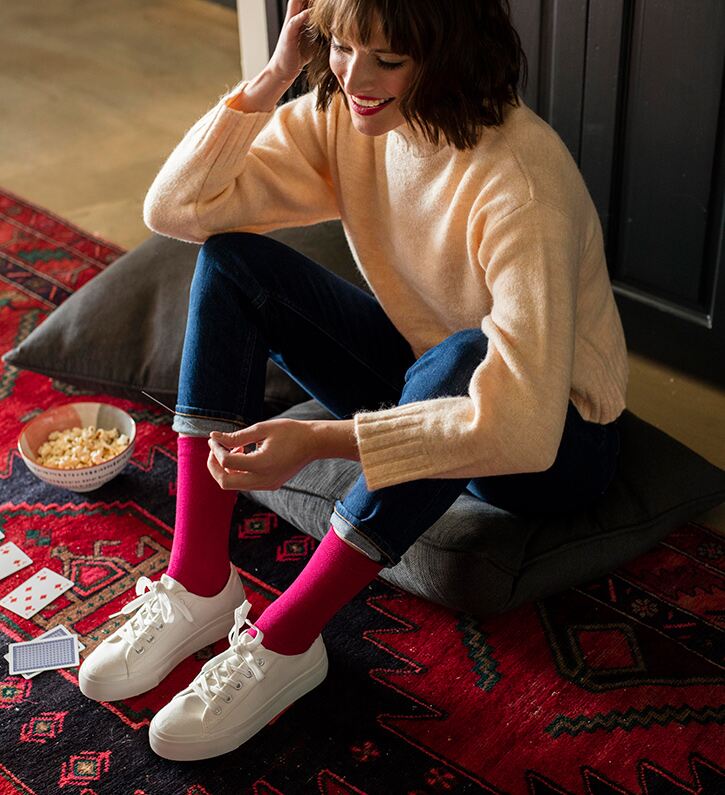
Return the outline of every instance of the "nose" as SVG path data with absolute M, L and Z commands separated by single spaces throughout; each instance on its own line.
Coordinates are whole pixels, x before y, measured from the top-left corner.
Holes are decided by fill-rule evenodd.
M 346 92 L 353 95 L 374 96 L 372 69 L 369 63 L 365 63 L 365 59 L 355 57 L 349 59 L 345 73 L 343 83 Z

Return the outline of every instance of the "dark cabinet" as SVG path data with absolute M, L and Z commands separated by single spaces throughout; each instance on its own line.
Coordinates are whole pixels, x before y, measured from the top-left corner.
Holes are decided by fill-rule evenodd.
M 529 62 L 529 78 L 523 100 L 559 133 L 580 167 L 602 220 L 610 273 L 630 349 L 697 376 L 725 385 L 725 79 L 725 2 L 721 0 L 510 0 L 513 21 L 520 35 Z M 270 48 L 277 40 L 284 0 L 268 0 Z M 288 98 L 305 89 L 302 80 L 290 90 Z
M 523 99 L 561 135 L 581 169 L 602 221 L 611 277 L 630 349 L 672 366 L 719 383 L 725 383 L 725 261 L 724 257 L 725 119 L 725 3 L 718 0 L 511 0 L 512 16 L 529 60 L 530 80 Z

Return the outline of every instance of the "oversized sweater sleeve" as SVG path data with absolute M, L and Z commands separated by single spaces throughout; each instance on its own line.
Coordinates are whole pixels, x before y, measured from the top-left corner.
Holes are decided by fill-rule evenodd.
M 164 235 L 192 242 L 202 242 L 216 232 L 251 231 L 260 233 L 287 226 L 302 226 L 339 217 L 327 156 L 327 114 L 315 110 L 315 94 L 308 93 L 271 111 L 246 113 L 227 107 L 228 95 L 194 124 L 169 156 L 151 185 L 144 202 L 144 221 L 150 229 Z M 243 90 L 244 82 L 234 92 Z
M 468 478 L 545 470 L 553 464 L 561 440 L 570 393 L 573 362 L 577 282 L 582 246 L 580 231 L 573 220 L 556 208 L 532 199 L 488 227 L 483 213 L 470 222 L 477 225 L 474 240 L 481 239 L 477 257 L 492 298 L 491 311 L 480 321 L 488 342 L 487 354 L 473 372 L 466 396 L 441 397 L 355 415 L 354 423 L 363 472 L 370 490 L 424 478 Z

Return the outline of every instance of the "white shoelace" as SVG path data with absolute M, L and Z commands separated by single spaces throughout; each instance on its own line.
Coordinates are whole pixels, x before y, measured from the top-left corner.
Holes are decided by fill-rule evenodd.
M 175 593 L 169 591 L 161 581 L 152 581 L 143 575 L 137 582 L 135 589 L 137 597 L 127 604 L 119 611 L 113 613 L 110 617 L 129 614 L 140 608 L 136 615 L 119 628 L 118 632 L 125 641 L 135 649 L 139 639 L 146 635 L 151 625 L 156 626 L 156 622 L 159 616 L 164 624 L 173 622 L 177 610 L 189 621 L 193 620 L 191 612 Z
M 253 676 L 258 681 L 264 678 L 264 673 L 255 660 L 254 652 L 263 640 L 263 632 L 246 619 L 252 604 L 246 599 L 243 604 L 235 609 L 234 624 L 228 636 L 231 653 L 217 663 L 199 674 L 192 682 L 190 686 L 209 709 L 213 708 L 213 701 L 216 696 L 221 696 L 226 685 L 231 685 L 238 691 L 244 684 L 234 674 L 240 674 L 248 679 Z M 256 636 L 252 637 L 248 633 L 242 634 L 245 623 L 256 630 Z M 223 699 L 227 702 L 231 701 L 231 696 Z M 219 713 L 220 708 L 216 708 L 214 712 Z

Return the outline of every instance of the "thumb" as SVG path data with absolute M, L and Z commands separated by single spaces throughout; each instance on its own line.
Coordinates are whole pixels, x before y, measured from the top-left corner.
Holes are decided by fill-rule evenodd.
M 260 429 L 256 424 L 233 432 L 226 432 L 212 431 L 210 435 L 211 438 L 224 446 L 239 446 L 256 441 L 260 434 Z

